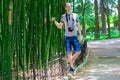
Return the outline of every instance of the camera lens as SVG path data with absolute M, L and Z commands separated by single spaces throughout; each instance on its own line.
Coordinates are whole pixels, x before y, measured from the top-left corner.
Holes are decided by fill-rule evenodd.
M 71 32 L 75 29 L 73 27 L 69 27 L 68 30 L 69 31 Z

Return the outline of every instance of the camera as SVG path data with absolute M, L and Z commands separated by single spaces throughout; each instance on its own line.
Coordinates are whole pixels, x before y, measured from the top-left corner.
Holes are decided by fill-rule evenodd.
M 68 31 L 72 32 L 74 29 L 73 27 L 68 27 Z

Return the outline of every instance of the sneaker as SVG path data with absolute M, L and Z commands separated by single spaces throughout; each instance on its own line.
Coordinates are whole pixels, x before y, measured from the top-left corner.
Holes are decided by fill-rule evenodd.
M 76 70 L 70 66 L 70 67 L 69 71 L 72 72 L 74 72 Z

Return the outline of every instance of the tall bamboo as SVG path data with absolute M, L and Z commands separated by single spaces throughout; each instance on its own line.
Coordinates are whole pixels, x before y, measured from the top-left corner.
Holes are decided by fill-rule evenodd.
M 1 60 L 2 62 L 1 58 L 2 46 L 2 26 L 1 28 L 2 24 L 2 11 L 3 13 L 2 9 L 3 5 L 2 0 L 0 0 L 0 71 L 1 71 L 2 71 L 1 68 L 2 67 L 1 64 L 2 66 L 1 62 L 2 64 Z M 0 73 L 0 77 L 1 76 L 1 72 Z
M 63 0 L 61 5 L 61 1 L 59 0 L 14 0 L 0 0 L 4 2 L 0 3 L 0 8 L 2 8 L 1 6 L 3 5 L 3 9 L 0 12 L 0 14 L 2 18 L 3 22 L 2 23 L 2 27 L 0 27 L 0 29 L 2 29 L 2 52 L 2 63 L 0 69 L 2 69 L 2 74 L 3 80 L 9 79 L 7 80 L 12 80 L 12 68 L 13 68 L 16 73 L 13 76 L 16 76 L 16 80 L 17 80 L 21 79 L 19 74 L 21 71 L 23 76 L 23 78 L 22 79 L 25 80 L 25 75 L 26 69 L 29 74 L 29 70 L 31 70 L 32 69 L 34 77 L 35 75 L 35 69 L 36 67 L 44 70 L 48 67 L 48 62 L 51 57 L 57 58 L 55 57 L 57 56 L 64 53 L 63 42 L 63 30 L 61 30 L 57 29 L 51 21 L 51 17 L 56 16 L 57 19 L 60 19 L 61 16 L 64 12 L 64 5 L 66 0 Z M 9 5 L 14 4 L 11 6 Z M 54 11 L 52 10 L 53 8 L 54 10 Z M 35 76 L 34 79 L 36 79 Z M 2 14 L 3 12 L 3 15 L 1 15 Z M 5 77 L 8 76 L 10 77 Z
M 4 80 L 12 80 L 12 67 L 11 69 L 12 63 L 12 58 L 11 55 L 12 57 L 12 53 L 11 46 L 12 46 L 11 41 L 11 21 L 10 23 L 11 19 L 11 13 L 10 8 L 11 4 L 11 0 L 4 0 L 3 3 L 3 17 L 2 32 L 2 44 L 3 42 L 2 49 L 2 76 Z M 8 76 L 10 77 L 7 77 Z
M 25 2 L 26 4 L 26 0 L 22 0 L 22 4 L 21 9 L 22 7 L 21 14 L 21 21 L 22 33 L 24 33 L 20 36 L 22 36 L 22 47 L 21 58 L 20 56 L 21 60 L 21 61 L 23 65 L 22 64 L 23 76 L 23 80 L 25 80 L 25 70 L 26 62 L 25 64 L 26 60 L 26 20 L 27 22 L 26 17 L 26 7 L 25 9 L 26 5 Z
M 36 27 L 37 31 L 36 29 L 37 33 L 37 37 L 36 35 L 37 39 L 37 52 L 36 63 L 39 68 L 40 66 L 40 70 L 41 68 L 42 63 L 41 59 L 42 55 L 41 57 L 41 46 L 42 48 L 41 44 L 42 38 L 41 33 L 42 35 L 42 20 L 43 22 L 42 18 L 41 14 L 42 16 L 42 9 L 40 9 L 42 4 L 42 0 L 37 0 L 37 29 Z

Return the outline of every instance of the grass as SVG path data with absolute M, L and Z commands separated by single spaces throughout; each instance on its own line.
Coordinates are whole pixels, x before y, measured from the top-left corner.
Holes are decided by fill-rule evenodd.
M 100 38 L 96 39 L 95 38 L 94 36 L 95 32 L 87 32 L 86 35 L 86 37 L 82 39 L 85 40 L 99 40 L 108 39 L 108 33 L 106 34 L 100 34 Z M 111 38 L 120 38 L 120 35 L 118 30 L 117 29 L 117 28 L 112 27 L 111 30 Z

